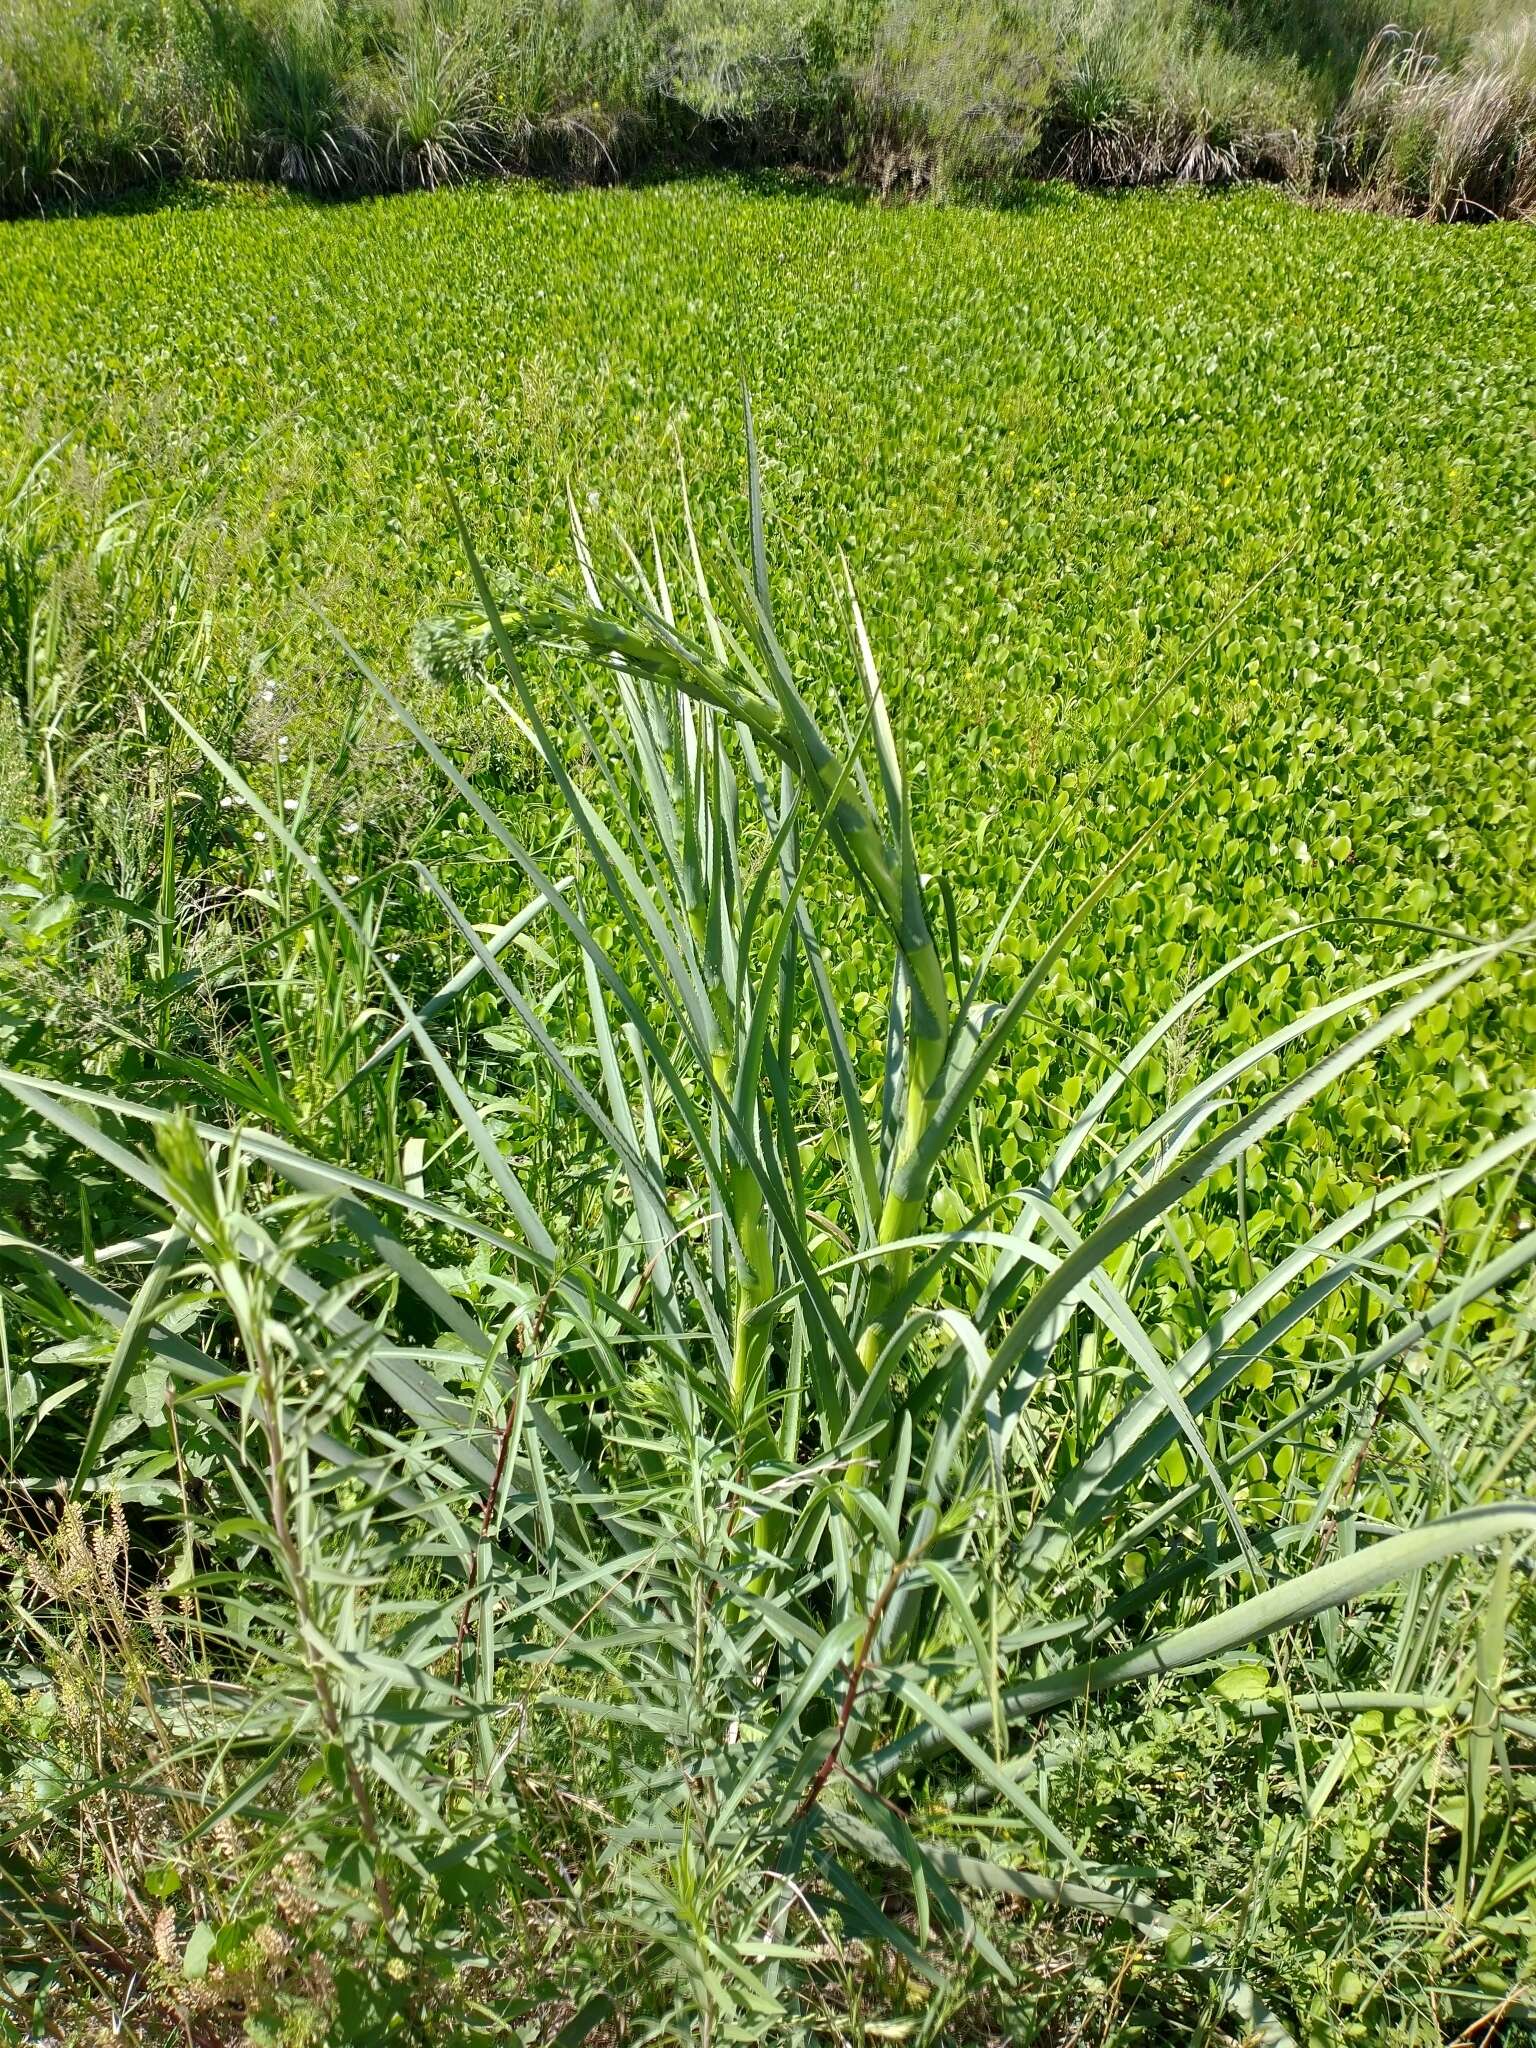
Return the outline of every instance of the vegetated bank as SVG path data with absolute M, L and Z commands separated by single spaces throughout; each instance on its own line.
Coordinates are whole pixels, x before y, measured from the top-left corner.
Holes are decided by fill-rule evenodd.
M 268 179 L 315 192 L 400 189 L 498 173 L 541 172 L 607 180 L 703 166 L 799 165 L 889 193 L 946 192 L 1004 196 L 1025 179 L 1065 176 L 1086 184 L 1219 183 L 1257 176 L 1444 219 L 1526 215 L 1536 206 L 1536 38 L 1518 0 L 1419 0 L 1409 9 L 1224 0 L 755 0 L 743 7 L 700 0 L 137 0 L 14 0 L 0 25 L 0 210 L 37 211 L 175 178 Z
M 794 2029 L 1091 2027 L 1123 2041 L 1242 2026 L 1261 2006 L 1314 2039 L 1441 2041 L 1519 1988 L 1530 1921 L 1529 1588 L 1513 1552 L 1450 1564 L 1486 1521 L 1404 1555 L 1402 1537 L 1475 1507 L 1515 1546 L 1530 1460 L 1527 1153 L 1536 1005 L 1528 953 L 1457 959 L 1522 921 L 1531 820 L 1532 242 L 1517 227 L 1464 236 L 1238 195 L 1036 193 L 1012 210 L 884 210 L 845 196 L 699 182 L 636 193 L 483 188 L 332 208 L 275 195 L 5 230 L 4 862 L 5 1217 L 6 1463 L 25 1543 L 6 1591 L 7 1992 L 81 2033 L 135 1982 L 154 2026 L 385 2039 L 405 2006 L 435 2029 Z M 737 777 L 637 774 L 686 744 L 661 695 L 616 697 L 585 604 L 554 605 L 540 578 L 575 584 L 567 483 L 639 672 L 667 681 L 665 638 L 614 581 L 618 524 L 654 583 L 651 523 L 698 689 L 715 673 L 680 502 L 679 445 L 721 624 L 771 666 L 728 556 L 752 564 L 739 391 L 754 393 L 774 634 L 834 755 L 859 735 L 875 827 L 856 874 L 821 825 L 813 753 L 750 703 L 804 791 L 796 845 L 832 1000 L 802 953 L 787 985 L 771 835 L 736 738 L 714 728 Z M 937 1259 L 905 1350 L 868 1375 L 857 1247 L 875 1229 L 887 1303 L 903 1284 L 854 1133 L 881 1149 L 893 935 L 873 842 L 900 854 L 837 556 L 847 556 L 903 755 L 928 921 L 952 1024 L 965 998 L 1028 1000 L 932 1167 L 914 1232 Z M 1024 1344 L 1035 1279 L 989 1308 L 986 1238 L 1048 1187 L 1035 1271 L 1286 1087 L 1289 1111 L 1094 1266 L 1093 1300 L 1043 1347 L 1027 1401 L 964 1409 L 956 1361 Z M 500 955 L 529 1015 L 488 977 L 432 1018 L 447 1081 L 421 1047 L 375 1061 L 393 1031 L 538 894 L 505 834 L 573 888 Z M 266 1149 L 231 1180 L 173 1126 L 136 1184 L 137 1112 L 179 1104 Z M 394 1192 L 327 1212 L 286 1206 L 270 1138 Z M 573 821 L 568 768 L 656 895 L 683 974 Z M 477 627 L 448 479 L 506 606 L 530 701 Z M 704 828 L 698 922 L 674 901 L 663 783 Z M 1317 1569 L 1327 1617 L 1252 1637 L 1243 1603 Z M 1239 1614 L 1201 1663 L 1083 1669 Z M 757 1149 L 709 1091 L 759 1066 Z M 1259 1291 L 1262 1351 L 1199 1347 Z M 1128 855 L 1044 979 L 1027 985 L 1051 938 Z M 116 1103 L 62 1129 L 32 1084 Z M 379 669 L 399 708 L 359 677 L 314 605 Z M 708 965 L 752 918 L 718 1012 Z M 111 1317 L 144 1285 L 147 1353 Z M 989 959 L 985 945 L 1039 850 L 1048 851 Z M 1165 1942 L 1144 1945 L 1103 1915 L 1130 1905 Z M 561 1247 L 548 1268 L 508 1171 Z M 767 1876 L 793 1854 L 803 1912 Z M 1192 1429 L 1145 1375 L 1187 1388 Z M 1084 1470 L 1111 1424 L 1123 1456 Z M 49 1489 L 82 1478 L 78 1519 Z M 924 1525 L 934 1471 L 948 1526 Z

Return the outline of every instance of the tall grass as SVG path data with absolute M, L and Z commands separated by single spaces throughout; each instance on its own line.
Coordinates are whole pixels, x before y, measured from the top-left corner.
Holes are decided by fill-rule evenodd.
M 1334 131 L 1335 175 L 1379 204 L 1442 220 L 1529 216 L 1536 208 L 1536 30 L 1527 16 L 1500 32 L 1478 36 L 1454 63 L 1444 61 L 1424 35 L 1385 31 L 1371 45 Z
M 391 59 L 385 90 L 385 106 L 366 124 L 382 137 L 382 159 L 389 179 L 404 189 L 414 186 L 435 187 L 491 165 L 488 83 L 475 52 L 463 39 L 423 24 Z
M 1051 848 L 1092 799 L 1091 777 L 1032 849 L 1020 895 L 991 932 L 962 933 L 949 886 L 924 868 L 917 798 L 851 580 L 840 579 L 855 703 L 794 669 L 778 639 L 754 455 L 744 567 L 709 568 L 699 534 L 601 559 L 572 508 L 574 579 L 499 590 L 464 534 L 474 600 L 441 628 L 527 740 L 567 822 L 562 877 L 360 656 L 356 667 L 522 882 L 543 946 L 539 974 L 474 925 L 429 857 L 412 874 L 460 945 L 462 969 L 418 1007 L 303 824 L 168 701 L 163 712 L 263 829 L 378 995 L 353 995 L 381 1063 L 439 1091 L 454 1136 L 385 1178 L 256 1115 L 221 1127 L 130 1091 L 6 1070 L 0 1082 L 29 1117 L 137 1192 L 139 1225 L 76 1260 L 14 1235 L 4 1245 L 41 1319 L 96 1349 L 98 1386 L 71 1491 L 88 1487 L 141 1367 L 159 1370 L 181 1461 L 231 1493 L 218 1527 L 168 1478 L 157 1496 L 192 1564 L 201 1632 L 145 1690 L 153 1761 L 140 1788 L 189 1808 L 165 1854 L 194 1889 L 211 1828 L 259 1814 L 266 1856 L 326 1843 L 325 1897 L 372 1924 L 400 1984 L 464 1956 L 467 1867 L 515 1876 L 527 1824 L 518 1775 L 550 1725 L 618 1750 L 602 1813 L 617 1916 L 665 2038 L 789 2037 L 807 2021 L 827 1917 L 921 1975 L 943 1930 L 1000 1984 L 1015 1978 L 994 1902 L 1026 1900 L 1124 1925 L 1156 1943 L 1248 2039 L 1291 2040 L 1284 1985 L 1264 1982 L 1249 1930 L 1215 1932 L 1074 1832 L 1049 1780 L 1063 1731 L 1099 1726 L 1132 1687 L 1180 1705 L 1187 1675 L 1287 1727 L 1299 1786 L 1265 1845 L 1271 1873 L 1305 1852 L 1325 1789 L 1305 1779 L 1300 1723 L 1336 1700 L 1435 1716 L 1421 1759 L 1451 1741 L 1466 1816 L 1446 1922 L 1486 1943 L 1491 1901 L 1527 1898 L 1536 1864 L 1507 1860 L 1519 1806 L 1500 1734 L 1509 1618 L 1536 1524 L 1491 1386 L 1518 1352 L 1536 1240 L 1527 1212 L 1536 1125 L 1512 1126 L 1471 1156 L 1377 1186 L 1297 1244 L 1248 1257 L 1237 1289 L 1202 1273 L 1186 1205 L 1213 1193 L 1246 1244 L 1245 1167 L 1298 1128 L 1310 1105 L 1532 934 L 1431 955 L 1318 1004 L 1148 1106 L 1142 1082 L 1201 1008 L 1282 942 L 1265 940 L 1205 977 L 1116 1060 L 1089 1053 L 1045 1170 L 938 1219 L 933 1188 L 986 1075 L 1051 1023 L 1049 983 L 1140 849 L 1054 916 L 1054 935 L 1009 985 L 994 967 L 1021 896 L 1051 896 Z M 820 927 L 828 880 L 880 937 L 884 1059 L 864 1072 Z M 473 1086 L 439 1041 L 468 993 L 495 1002 L 504 1085 Z M 1418 1406 L 1468 1419 L 1455 1459 L 1426 1463 L 1391 1419 Z M 38 1639 L 63 1594 L 58 1561 L 20 1604 Z M 1497 1560 L 1476 1612 L 1447 1637 L 1479 1551 Z
M 1356 8 L 1282 17 L 1258 0 L 1227 10 L 1182 0 L 1151 7 L 1119 0 L 760 0 L 745 8 L 701 0 L 521 0 L 508 8 L 474 0 L 165 0 L 163 7 L 138 0 L 21 0 L 0 27 L 0 203 L 13 212 L 89 198 L 165 176 L 264 177 L 310 191 L 370 190 L 530 168 L 611 177 L 639 163 L 782 162 L 849 174 L 883 191 L 1008 190 L 1022 177 L 1062 175 L 1093 183 L 1214 182 L 1245 176 L 1308 178 L 1320 149 L 1333 184 L 1392 203 L 1472 215 L 1527 206 L 1532 125 L 1525 32 L 1518 16 L 1437 5 L 1403 32 Z
M 176 167 L 173 99 L 159 49 L 151 36 L 134 37 L 134 9 L 125 7 L 111 27 L 87 8 L 49 6 L 48 0 L 18 0 L 0 23 L 0 208 L 17 212 L 86 199 L 146 182 Z
M 0 489 L 0 704 L 4 704 L 6 803 L 0 818 L 0 1043 L 13 1058 L 45 1046 L 57 1072 L 157 1073 L 294 1131 L 319 1119 L 345 1149 L 367 1129 L 372 1157 L 398 1161 L 397 1095 L 387 1072 L 337 1097 L 338 1086 L 365 1057 L 354 1022 L 367 988 L 367 966 L 321 916 L 304 883 L 259 833 L 244 837 L 232 808 L 184 784 L 198 757 L 160 706 L 160 696 L 198 707 L 211 737 L 261 775 L 285 815 L 324 837 L 342 862 L 362 861 L 358 795 L 364 753 L 354 721 L 344 722 L 326 756 L 301 765 L 289 755 L 288 709 L 246 637 L 212 630 L 224 578 L 242 575 L 214 482 L 152 506 L 125 494 L 111 464 L 97 471 L 60 443 L 25 457 Z M 17 1184 L 43 1193 L 46 1213 L 77 1212 L 88 1191 L 55 1182 L 55 1156 L 22 1142 L 12 1120 L 0 1120 L 0 1152 Z M 376 933 L 398 881 L 381 873 L 358 909 Z M 404 808 L 420 792 L 401 787 Z

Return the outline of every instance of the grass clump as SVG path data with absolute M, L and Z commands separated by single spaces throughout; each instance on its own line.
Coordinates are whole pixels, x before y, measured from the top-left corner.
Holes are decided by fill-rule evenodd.
M 432 188 L 464 177 L 492 163 L 488 81 L 470 44 L 448 32 L 425 27 L 415 33 L 393 57 L 384 87 L 384 106 L 372 113 L 367 125 L 382 137 L 382 160 L 389 180 L 403 190 L 413 187 Z
M 1453 63 L 1442 60 L 1423 35 L 1386 31 L 1372 44 L 1334 130 L 1335 178 L 1346 187 L 1356 186 L 1379 203 L 1439 220 L 1527 217 L 1536 207 L 1536 35 L 1526 19 L 1499 33 L 1480 36 Z
M 44 0 L 18 0 L 0 27 L 0 209 L 14 214 L 86 200 L 145 183 L 177 167 L 171 85 L 156 39 L 152 9 L 53 7 Z

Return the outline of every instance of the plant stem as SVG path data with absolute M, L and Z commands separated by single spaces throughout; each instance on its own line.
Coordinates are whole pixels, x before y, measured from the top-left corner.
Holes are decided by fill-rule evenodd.
M 793 1824 L 797 1824 L 809 1814 L 837 1765 L 845 1743 L 861 1683 L 871 1658 L 882 1619 L 903 1575 L 917 1559 L 915 1555 L 895 1560 L 867 1618 L 866 1626 L 852 1665 L 839 1712 L 833 1741 L 794 1814 Z
M 922 1160 L 922 1148 L 940 1104 L 949 1035 L 949 998 L 937 949 L 925 934 L 925 944 L 905 954 L 910 986 L 907 1076 L 903 1117 L 877 1230 L 877 1244 L 895 1247 L 921 1229 L 926 1215 L 930 1169 Z M 890 1251 L 873 1267 L 858 1346 L 858 1357 L 866 1375 L 873 1369 L 883 1341 L 880 1323 L 886 1307 L 910 1277 L 913 1252 L 908 1248 Z
M 300 1645 L 326 1738 L 337 1746 L 360 1826 L 374 1859 L 373 1893 L 387 1931 L 393 1916 L 391 1895 L 383 1867 L 383 1845 L 369 1790 L 346 1741 L 340 1715 L 328 1675 L 310 1640 L 314 1626 L 313 1605 L 300 1547 L 294 1532 L 283 1450 L 282 1416 L 276 1372 L 260 1317 L 242 1315 L 237 1306 L 242 1338 L 255 1367 L 261 1424 L 268 1450 L 268 1490 L 275 1538 L 300 1624 Z M 234 1306 L 244 1298 L 243 1288 L 227 1293 Z

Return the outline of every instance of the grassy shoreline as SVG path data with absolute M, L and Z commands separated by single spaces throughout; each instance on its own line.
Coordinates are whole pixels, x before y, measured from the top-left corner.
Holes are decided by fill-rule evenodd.
M 756 0 L 729 8 L 688 0 L 301 0 L 17 0 L 0 32 L 0 210 L 20 213 L 79 203 L 175 177 L 258 178 L 313 192 L 405 190 L 486 175 L 545 173 L 611 182 L 667 170 L 798 164 L 886 195 L 1003 196 L 1031 179 L 1060 176 L 1088 186 L 1279 180 L 1433 218 L 1525 217 L 1536 204 L 1536 38 L 1513 0 L 1425 0 L 1389 14 L 1365 5 L 1270 6 L 1269 0 L 1093 0 Z

